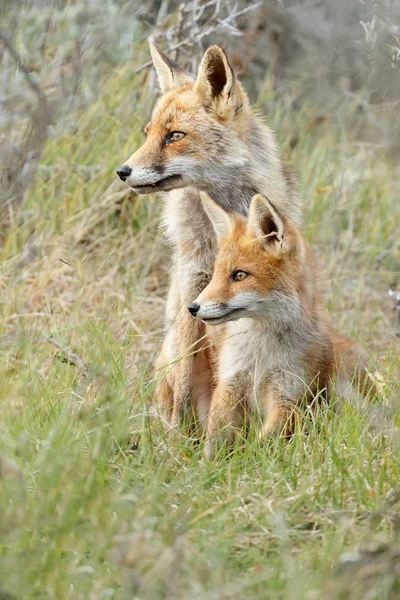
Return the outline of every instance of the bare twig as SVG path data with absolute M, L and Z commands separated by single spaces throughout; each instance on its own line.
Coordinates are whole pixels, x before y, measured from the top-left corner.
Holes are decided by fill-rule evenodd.
M 85 361 L 80 358 L 75 352 L 66 345 L 57 340 L 53 335 L 47 336 L 47 341 L 57 348 L 60 351 L 61 355 L 54 354 L 58 358 L 63 362 L 71 365 L 76 367 L 85 378 L 88 374 L 89 368 Z
M 54 107 L 50 105 L 46 95 L 32 77 L 23 60 L 10 39 L 4 32 L 0 30 L 0 42 L 12 58 L 25 79 L 29 87 L 36 97 L 37 106 L 30 111 L 30 123 L 27 124 L 23 143 L 17 151 L 9 143 L 5 152 L 6 156 L 2 156 L 2 174 L 0 178 L 1 190 L 1 197 L 0 204 L 7 204 L 12 215 L 12 204 L 21 202 L 25 193 L 33 181 L 41 153 L 48 136 L 48 127 L 54 122 Z
M 158 42 L 163 41 L 167 42 L 166 52 L 172 54 L 177 61 L 180 50 L 189 49 L 193 52 L 194 47 L 198 48 L 199 58 L 201 53 L 204 49 L 202 45 L 202 40 L 219 30 L 228 30 L 231 35 L 242 36 L 243 32 L 236 21 L 241 16 L 258 9 L 262 3 L 255 2 L 239 10 L 237 4 L 233 4 L 228 0 L 211 0 L 202 5 L 196 0 L 191 2 L 181 3 L 178 8 L 176 22 L 165 31 L 167 13 L 163 14 L 162 18 L 157 19 L 157 31 L 151 36 Z M 136 74 L 150 66 L 153 62 L 147 61 L 135 70 Z M 205 9 L 214 9 L 211 13 Z
M 44 109 L 48 108 L 48 104 L 47 99 L 40 88 L 37 84 L 32 78 L 22 59 L 14 47 L 11 41 L 4 33 L 0 31 L 0 39 L 16 63 L 18 67 L 23 74 L 29 86 L 32 90 L 37 96 L 39 101 L 44 104 Z
M 178 26 L 176 38 L 178 43 L 181 41 L 183 33 L 184 27 L 184 3 L 182 2 L 179 7 L 178 12 Z M 179 47 L 175 50 L 174 55 L 174 60 L 178 62 L 180 49 Z M 193 3 L 196 5 L 196 2 Z

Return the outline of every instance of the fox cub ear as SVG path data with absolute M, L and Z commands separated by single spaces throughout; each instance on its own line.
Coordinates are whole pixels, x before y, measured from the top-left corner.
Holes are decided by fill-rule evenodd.
M 174 90 L 193 80 L 190 76 L 181 69 L 178 64 L 167 56 L 154 42 L 149 41 L 150 50 L 154 66 L 156 70 L 161 90 L 164 93 Z
M 211 108 L 217 113 L 219 117 L 224 118 L 236 113 L 239 108 L 247 101 L 244 93 L 236 79 L 225 52 L 220 46 L 215 45 L 208 48 L 205 53 L 201 62 L 195 87 L 195 89 L 202 102 L 207 108 Z
M 233 227 L 233 222 L 232 218 L 228 213 L 212 200 L 212 198 L 205 192 L 201 191 L 200 194 L 204 210 L 210 220 L 216 234 L 218 242 L 227 237 Z
M 256 194 L 251 201 L 248 220 L 248 229 L 250 233 L 255 234 L 257 238 L 263 245 L 268 246 L 272 245 L 280 250 L 283 249 L 284 235 L 285 226 L 283 220 L 271 203 L 264 197 L 260 194 Z

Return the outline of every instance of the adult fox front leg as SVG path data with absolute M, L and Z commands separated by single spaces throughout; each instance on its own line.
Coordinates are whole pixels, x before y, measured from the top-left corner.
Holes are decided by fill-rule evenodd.
M 197 399 L 192 397 L 192 391 L 196 376 L 201 377 L 202 357 L 198 354 L 207 344 L 204 324 L 193 318 L 187 309 L 190 299 L 197 296 L 206 286 L 211 278 L 214 259 L 216 251 L 216 241 L 213 232 L 209 227 L 206 214 L 198 209 L 197 223 L 187 223 L 181 218 L 183 228 L 189 231 L 193 239 L 186 239 L 182 230 L 176 243 L 171 276 L 166 319 L 167 332 L 164 345 L 167 349 L 166 354 L 176 362 L 174 369 L 173 379 L 174 401 L 171 415 L 173 425 L 185 420 L 190 424 L 192 415 L 200 419 L 196 404 Z M 182 203 L 188 203 L 187 211 L 188 217 L 197 203 L 201 202 L 198 194 L 187 193 Z
M 196 367 L 197 353 L 201 347 L 201 343 L 205 328 L 202 323 L 195 323 L 188 310 L 187 312 L 185 299 L 195 290 L 201 291 L 208 283 L 201 276 L 198 280 L 194 272 L 192 278 L 185 281 L 186 285 L 183 285 L 181 290 L 182 308 L 178 314 L 179 324 L 176 328 L 176 350 L 177 361 L 174 385 L 174 401 L 172 415 L 172 424 L 182 423 L 186 419 L 190 425 L 192 418 L 196 416 L 196 412 L 195 399 L 192 395 Z
M 277 150 L 273 133 L 250 108 L 247 96 L 234 74 L 224 51 L 219 46 L 212 46 L 205 52 L 196 80 L 186 73 L 152 43 L 151 51 L 162 93 L 155 107 L 150 121 L 146 128 L 147 140 L 117 171 L 120 178 L 139 193 L 168 191 L 164 209 L 164 221 L 168 238 L 173 250 L 173 269 L 177 270 L 178 276 L 173 275 L 181 307 L 178 315 L 167 315 L 167 331 L 173 329 L 163 349 L 163 358 L 168 365 L 181 358 L 174 377 L 173 420 L 181 421 L 192 408 L 192 391 L 196 375 L 193 351 L 201 331 L 186 312 L 185 304 L 197 295 L 209 280 L 216 253 L 215 234 L 205 214 L 199 195 L 200 190 L 208 192 L 215 202 L 226 210 L 246 215 L 252 196 L 258 192 L 269 198 L 279 211 L 299 224 L 301 213 L 300 202 L 289 181 Z
M 199 409 L 193 401 L 191 392 L 195 373 L 199 376 L 204 368 L 203 357 L 198 354 L 208 343 L 204 336 L 205 332 L 204 324 L 193 318 L 186 308 L 190 299 L 197 296 L 207 285 L 211 277 L 215 251 L 215 237 L 209 226 L 209 221 L 204 212 L 199 211 L 197 223 L 185 224 L 184 229 L 189 228 L 193 237 L 192 241 L 185 239 L 183 233 L 175 245 L 170 275 L 170 283 L 166 308 L 165 328 L 166 332 L 161 351 L 156 363 L 156 378 L 158 382 L 156 393 L 159 402 L 172 423 L 178 423 L 195 415 L 198 421 L 204 421 L 204 406 Z M 198 194 L 186 194 L 184 202 L 188 202 L 188 216 L 199 199 Z

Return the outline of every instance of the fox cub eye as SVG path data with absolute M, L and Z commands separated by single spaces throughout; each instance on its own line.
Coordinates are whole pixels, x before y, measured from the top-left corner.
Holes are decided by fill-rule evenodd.
M 241 281 L 242 281 L 248 277 L 249 275 L 249 273 L 239 270 L 237 271 L 236 271 L 232 274 L 231 279 L 236 282 Z
M 179 141 L 186 135 L 184 132 L 174 131 L 168 134 L 165 141 L 165 145 L 169 145 L 171 143 Z

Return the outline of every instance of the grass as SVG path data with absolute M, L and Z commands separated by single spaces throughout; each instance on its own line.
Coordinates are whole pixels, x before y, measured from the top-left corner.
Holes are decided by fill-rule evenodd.
M 268 80 L 257 102 L 279 134 L 279 140 L 299 173 L 306 214 L 304 229 L 319 258 L 327 301 L 338 329 L 362 341 L 379 363 L 387 388 L 375 404 L 322 412 L 318 421 L 287 444 L 281 439 L 261 447 L 254 436 L 229 459 L 221 455 L 213 464 L 203 463 L 200 449 L 184 438 L 172 438 L 146 408 L 154 388 L 152 363 L 161 341 L 169 255 L 157 225 L 162 198 L 132 197 L 114 175 L 115 168 L 139 145 L 152 98 L 145 90 L 143 72 L 132 79 L 133 65 L 129 65 L 106 79 L 97 101 L 80 114 L 75 124 L 59 128 L 47 145 L 35 183 L 21 207 L 9 214 L 2 235 L 0 282 L 0 379 L 0 591 L 23 599 L 186 599 L 213 600 L 265 598 L 303 599 L 400 598 L 399 547 L 399 448 L 398 345 L 387 288 L 399 280 L 399 184 L 395 165 L 375 146 L 354 141 L 348 126 L 329 118 L 317 125 L 309 108 L 295 111 L 290 101 L 275 98 Z M 49 334 L 71 346 L 90 367 L 89 377 L 82 377 L 74 366 L 54 358 L 54 347 L 45 340 Z

